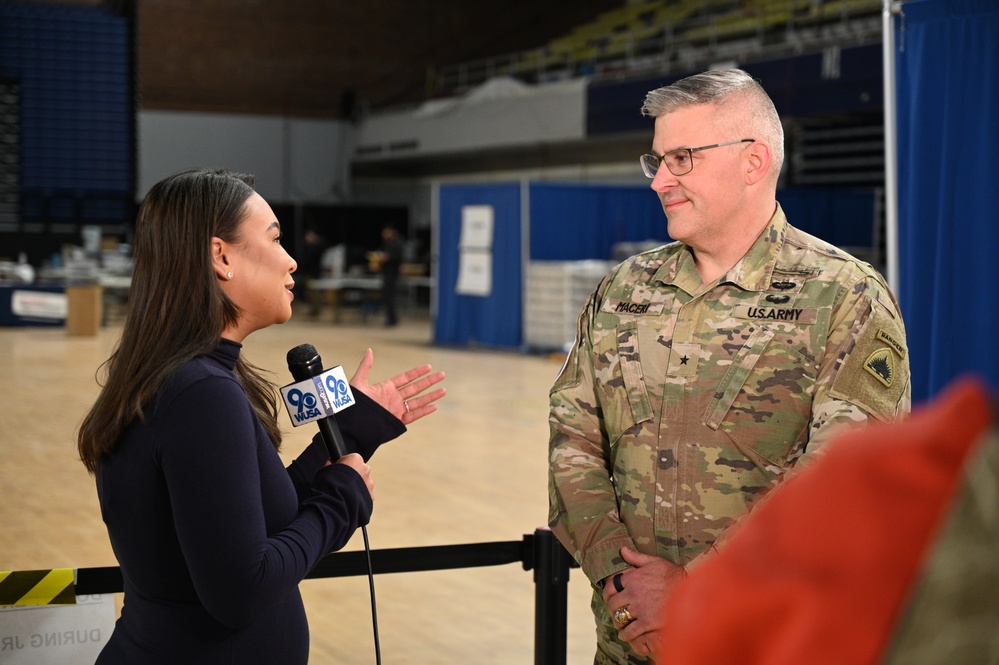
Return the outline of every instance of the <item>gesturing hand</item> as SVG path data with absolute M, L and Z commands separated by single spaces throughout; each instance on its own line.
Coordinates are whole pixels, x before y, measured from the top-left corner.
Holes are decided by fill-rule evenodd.
M 435 402 L 446 394 L 446 388 L 438 388 L 429 392 L 424 392 L 445 378 L 444 373 L 439 371 L 431 374 L 431 365 L 427 364 L 416 367 L 373 385 L 368 383 L 368 377 L 373 366 L 373 352 L 369 347 L 350 381 L 350 385 L 364 393 L 407 425 L 438 410 Z

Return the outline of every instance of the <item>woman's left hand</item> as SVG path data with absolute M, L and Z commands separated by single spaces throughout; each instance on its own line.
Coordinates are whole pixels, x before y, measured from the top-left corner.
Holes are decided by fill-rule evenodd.
M 438 410 L 435 402 L 446 394 L 446 388 L 439 388 L 425 393 L 431 387 L 446 378 L 444 373 L 439 371 L 431 374 L 431 364 L 421 365 L 376 384 L 372 385 L 368 383 L 368 377 L 373 366 L 373 352 L 369 347 L 350 381 L 352 387 L 364 393 L 407 425 Z

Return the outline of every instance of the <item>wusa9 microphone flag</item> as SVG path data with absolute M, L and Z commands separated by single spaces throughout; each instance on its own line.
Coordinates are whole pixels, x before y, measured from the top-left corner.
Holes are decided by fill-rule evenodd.
M 296 427 L 328 417 L 355 404 L 353 396 L 342 366 L 338 365 L 313 377 L 281 387 L 281 393 L 293 425 Z

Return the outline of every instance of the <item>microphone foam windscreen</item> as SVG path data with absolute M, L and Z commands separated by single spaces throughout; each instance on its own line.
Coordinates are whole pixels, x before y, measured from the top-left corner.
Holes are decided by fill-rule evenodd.
M 310 364 L 318 355 L 316 348 L 310 344 L 302 344 L 291 349 L 287 354 L 286 359 L 289 366 Z

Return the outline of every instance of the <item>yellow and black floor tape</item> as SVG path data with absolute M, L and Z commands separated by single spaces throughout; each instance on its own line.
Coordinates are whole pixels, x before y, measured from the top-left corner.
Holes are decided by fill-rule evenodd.
M 0 606 L 7 605 L 28 606 L 76 604 L 75 583 L 75 570 L 71 568 L 25 571 L 0 571 Z

